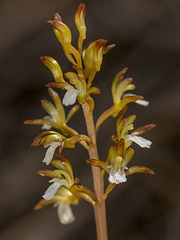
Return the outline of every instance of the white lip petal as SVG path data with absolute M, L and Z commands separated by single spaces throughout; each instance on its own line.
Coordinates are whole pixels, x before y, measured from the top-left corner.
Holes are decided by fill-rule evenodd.
M 135 101 L 137 104 L 144 106 L 148 106 L 149 105 L 149 101 L 145 100 L 139 100 Z
M 53 127 L 52 126 L 45 124 L 40 128 L 43 130 L 49 130 Z
M 67 92 L 65 94 L 62 103 L 63 101 L 63 105 L 67 106 L 72 105 L 76 102 L 77 95 L 79 94 L 79 90 L 76 89 L 72 86 L 67 86 L 66 88 Z
M 150 148 L 150 147 L 152 143 L 151 141 L 139 136 L 136 136 L 132 134 L 133 135 L 127 135 L 126 138 L 127 141 L 130 140 L 134 142 L 140 146 L 140 147 L 145 148 Z
M 120 170 L 119 168 L 118 172 L 115 168 L 114 171 L 110 165 L 109 168 L 111 168 L 108 180 L 109 180 L 110 183 L 114 183 L 117 184 L 122 183 L 127 181 L 127 180 L 124 170 Z
M 54 155 L 54 153 L 57 147 L 60 146 L 61 143 L 60 142 L 54 142 L 56 141 L 51 142 L 48 146 L 45 146 L 49 148 L 47 150 L 44 158 L 43 161 L 44 163 L 45 161 L 46 165 L 49 165 L 52 160 L 52 159 Z
M 51 184 L 45 192 L 43 196 L 43 197 L 45 200 L 49 200 L 52 199 L 60 187 L 63 185 L 67 187 L 68 187 L 68 182 L 64 179 L 55 178 L 51 180 L 48 182 L 53 182 L 53 184 Z
M 45 130 L 49 130 L 53 127 L 52 126 L 45 124 L 41 127 L 41 129 Z M 50 116 L 46 116 L 42 119 L 44 119 L 53 121 L 53 118 Z
M 136 103 L 143 106 L 148 106 L 149 105 L 149 101 L 145 100 L 136 100 L 135 103 Z M 126 95 L 125 93 L 123 97 L 132 96 L 136 96 L 136 94 L 127 93 Z
M 58 216 L 60 223 L 64 224 L 64 225 L 72 223 L 75 219 L 74 215 L 72 211 L 71 206 L 67 203 L 59 203 L 58 210 Z

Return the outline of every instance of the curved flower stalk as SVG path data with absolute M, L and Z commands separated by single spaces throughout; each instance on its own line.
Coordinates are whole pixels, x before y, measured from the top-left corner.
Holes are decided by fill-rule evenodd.
M 96 125 L 96 130 L 97 132 L 99 128 L 102 123 L 108 118 L 112 116 L 116 118 L 119 113 L 119 112 L 123 110 L 128 103 L 135 102 L 141 105 L 146 106 L 148 105 L 148 101 L 144 100 L 143 101 L 144 97 L 133 94 L 125 94 L 125 92 L 130 90 L 134 90 L 135 86 L 134 84 L 131 84 L 132 80 L 132 78 L 124 78 L 124 74 L 126 73 L 127 69 L 128 68 L 125 68 L 117 74 L 114 79 L 112 85 L 112 92 L 113 102 L 113 106 L 107 110 L 103 113 L 101 115 L 98 119 Z
M 36 137 L 32 143 L 31 146 L 38 146 L 43 145 L 46 149 L 48 146 L 45 156 L 43 160 L 46 164 L 47 166 L 51 162 L 54 155 L 56 149 L 59 147 L 59 152 L 62 152 L 63 148 L 74 148 L 76 143 L 79 142 L 86 141 L 90 144 L 92 143 L 91 139 L 88 136 L 84 135 L 77 135 L 70 137 L 72 138 L 67 138 L 60 134 L 56 132 L 52 131 L 47 131 L 43 132 Z
M 94 206 L 97 201 L 96 197 L 91 190 L 83 186 L 76 184 L 80 181 L 78 179 L 74 179 L 72 167 L 68 159 L 61 155 L 58 155 L 62 161 L 58 160 L 52 160 L 51 164 L 56 167 L 56 170 L 44 170 L 37 172 L 42 176 L 53 178 L 48 182 L 52 183 L 45 192 L 41 201 L 36 205 L 34 209 L 37 210 L 42 208 L 50 204 L 54 204 L 55 207 L 57 207 L 58 216 L 60 223 L 64 224 L 68 224 L 74 221 L 75 218 L 71 209 L 71 205 L 77 205 L 81 199 L 83 199 L 89 202 Z

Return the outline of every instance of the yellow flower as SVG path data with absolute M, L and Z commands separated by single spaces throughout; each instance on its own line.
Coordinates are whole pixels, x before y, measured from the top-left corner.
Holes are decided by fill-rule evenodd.
M 109 177 L 108 176 L 109 184 L 104 194 L 103 198 L 106 198 L 107 196 L 113 189 L 117 184 L 127 182 L 127 176 L 136 173 L 145 173 L 154 174 L 154 172 L 148 168 L 143 166 L 133 166 L 128 169 L 127 165 L 131 160 L 134 154 L 134 150 L 132 148 L 128 148 L 132 145 L 133 142 L 144 148 L 149 148 L 152 142 L 144 138 L 139 136 L 140 135 L 150 130 L 155 127 L 155 124 L 149 124 L 134 130 L 133 124 L 136 118 L 136 115 L 131 115 L 126 118 L 122 119 L 124 114 L 127 109 L 127 105 L 119 116 L 116 125 L 117 137 L 113 135 L 112 140 L 116 142 L 116 146 L 111 146 L 107 157 L 106 162 L 100 160 L 92 159 L 86 161 L 94 166 L 102 168 L 106 172 L 108 173 Z M 129 131 L 133 131 L 130 135 Z
M 49 182 L 52 183 L 45 192 L 41 201 L 35 206 L 35 210 L 40 209 L 48 205 L 53 203 L 59 209 L 57 209 L 59 221 L 63 224 L 68 224 L 74 221 L 75 219 L 74 215 L 71 208 L 71 205 L 77 205 L 80 199 L 84 199 L 94 205 L 96 204 L 97 200 L 95 196 L 91 191 L 91 190 L 85 187 L 80 185 L 76 185 L 79 181 L 78 179 L 74 179 L 72 167 L 68 159 L 61 155 L 56 155 L 61 158 L 62 161 L 58 160 L 52 160 L 51 164 L 57 168 L 56 170 L 43 170 L 38 172 L 40 175 L 52 178 Z
M 44 132 L 43 132 L 36 137 L 31 145 L 32 146 L 38 146 L 42 145 L 46 148 L 48 147 L 47 151 L 43 160 L 46 164 L 47 165 L 51 162 L 54 155 L 56 149 L 59 147 L 59 152 L 62 152 L 63 148 L 74 148 L 76 143 L 78 142 L 87 141 L 90 145 L 92 142 L 91 140 L 88 136 L 80 134 L 73 136 L 70 138 L 66 138 L 62 135 L 56 132 L 52 131 L 46 131 Z
M 77 111 L 79 108 L 79 106 L 77 105 L 71 109 L 66 118 L 64 108 L 61 102 L 61 100 L 59 96 L 55 91 L 50 88 L 48 88 L 48 91 L 51 97 L 54 102 L 54 104 L 47 100 L 42 100 L 41 104 L 44 109 L 44 110 L 50 115 L 43 118 L 45 119 L 29 120 L 25 121 L 24 124 L 40 125 L 44 125 L 42 127 L 42 129 L 50 130 L 53 127 L 60 130 L 66 135 L 71 135 L 71 136 L 76 133 L 72 129 L 67 126 L 67 123 L 70 119 Z
M 127 108 L 125 108 L 121 113 L 118 118 L 116 123 L 117 139 L 113 135 L 113 139 L 117 142 L 121 139 L 123 138 L 125 141 L 125 149 L 126 149 L 134 142 L 143 148 L 150 148 L 152 142 L 144 138 L 139 136 L 155 127 L 157 125 L 153 124 L 149 124 L 134 130 L 134 126 L 133 124 L 136 118 L 136 115 L 131 115 L 126 118 L 122 119 L 125 112 L 126 112 Z M 129 132 L 129 131 L 132 131 L 130 135 Z
M 148 102 L 141 99 L 144 99 L 144 97 L 133 94 L 125 94 L 125 92 L 129 90 L 133 90 L 135 88 L 135 84 L 131 84 L 132 80 L 132 78 L 124 78 L 124 74 L 126 73 L 127 69 L 128 68 L 125 68 L 117 74 L 114 79 L 112 85 L 112 92 L 113 102 L 113 106 L 107 110 L 103 113 L 101 115 L 98 119 L 96 125 L 96 130 L 97 132 L 100 126 L 107 118 L 112 117 L 110 116 L 117 117 L 117 116 L 121 110 L 122 111 L 125 108 L 128 103 L 135 102 L 145 106 L 149 105 L 148 104 Z
M 131 160 L 134 154 L 134 150 L 131 148 L 129 148 L 125 150 L 125 140 L 122 138 L 117 144 L 116 146 L 111 146 L 107 157 L 106 162 L 100 161 L 102 160 L 90 159 L 85 162 L 89 163 L 94 166 L 99 167 L 103 169 L 103 171 L 107 172 L 109 176 L 108 178 L 109 182 L 109 184 L 103 196 L 104 200 L 107 196 L 113 189 L 117 184 L 126 182 L 127 180 L 127 176 L 136 173 L 145 173 L 154 174 L 154 172 L 148 168 L 143 166 L 135 166 L 128 168 L 127 166 L 128 164 Z

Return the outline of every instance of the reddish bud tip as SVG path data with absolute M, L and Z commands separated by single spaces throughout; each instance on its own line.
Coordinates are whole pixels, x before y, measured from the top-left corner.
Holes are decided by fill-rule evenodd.
M 52 19 L 54 20 L 61 21 L 62 23 L 62 19 L 58 13 L 55 13 Z
M 80 180 L 78 180 L 80 179 L 76 177 L 74 183 L 74 184 L 78 184 Z

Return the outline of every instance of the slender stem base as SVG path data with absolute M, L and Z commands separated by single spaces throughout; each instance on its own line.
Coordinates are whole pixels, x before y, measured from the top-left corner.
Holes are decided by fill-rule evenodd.
M 106 215 L 105 200 L 101 198 L 104 193 L 104 180 L 100 169 L 96 167 L 92 166 L 93 179 L 94 185 L 94 191 L 98 199 L 99 203 L 95 205 L 94 210 L 95 214 L 95 218 L 97 234 L 97 240 L 108 240 L 107 231 Z M 86 103 L 82 105 L 82 106 L 85 118 L 88 134 L 88 136 L 92 139 L 93 143 L 89 148 L 89 157 L 92 159 L 99 159 L 98 154 L 96 140 L 96 134 L 95 130 L 94 121 L 92 113 L 90 113 L 90 109 L 88 104 Z

